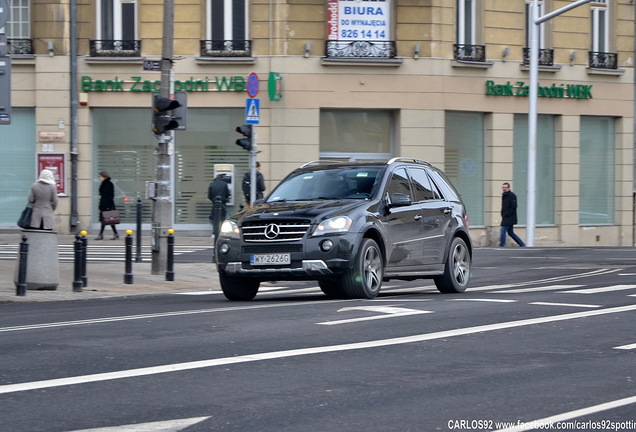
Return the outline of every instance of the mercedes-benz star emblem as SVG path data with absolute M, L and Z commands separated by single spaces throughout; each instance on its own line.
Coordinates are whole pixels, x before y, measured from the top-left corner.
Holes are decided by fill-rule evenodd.
M 274 224 L 271 224 L 267 225 L 264 231 L 264 233 L 265 237 L 269 239 L 273 239 L 277 237 L 280 233 L 280 229 L 278 225 Z

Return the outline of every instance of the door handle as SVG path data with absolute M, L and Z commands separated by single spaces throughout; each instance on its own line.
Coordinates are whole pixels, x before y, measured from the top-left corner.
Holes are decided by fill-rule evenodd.
M 443 212 L 446 216 L 447 215 L 451 213 L 451 208 L 447 208 L 446 209 L 445 208 Z
M 420 214 L 416 215 L 414 217 L 415 222 L 416 221 L 418 221 L 422 219 L 422 215 Z

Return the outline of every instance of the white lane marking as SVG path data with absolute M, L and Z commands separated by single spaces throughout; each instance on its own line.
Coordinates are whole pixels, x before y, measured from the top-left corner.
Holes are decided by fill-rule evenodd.
M 303 302 L 297 302 L 281 304 L 238 306 L 214 309 L 208 309 L 159 313 L 112 317 L 89 319 L 72 321 L 47 323 L 7 327 L 0 327 L 0 333 L 3 332 L 61 327 L 100 323 L 124 321 L 153 318 L 201 314 L 256 309 L 263 309 L 294 306 L 307 306 L 328 303 L 338 303 L 356 301 L 353 299 L 349 300 L 326 300 L 319 303 Z
M 209 418 L 209 417 L 201 417 L 154 422 L 107 427 L 102 427 L 98 428 L 77 430 L 67 432 L 178 432 L 188 427 L 201 422 Z
M 632 396 L 580 409 L 540 419 L 529 421 L 516 426 L 511 427 L 494 431 L 492 432 L 521 432 L 538 429 L 536 427 L 544 427 L 549 424 L 566 421 L 572 419 L 620 407 L 631 404 L 636 403 L 636 396 Z
M 528 304 L 535 305 L 556 306 L 572 307 L 591 308 L 596 308 L 601 307 L 601 305 L 579 304 L 562 303 L 546 302 L 532 302 Z
M 578 290 L 562 291 L 566 293 L 593 294 L 596 293 L 616 291 L 622 290 L 626 290 L 635 289 L 636 285 L 614 285 L 610 286 L 595 288 L 582 289 Z
M 368 317 L 364 317 L 331 321 L 315 323 L 319 325 L 336 325 L 357 322 L 381 319 L 408 316 L 412 315 L 432 313 L 432 311 L 425 311 L 394 306 L 361 306 L 359 307 L 348 307 L 339 309 L 338 312 L 345 312 L 353 310 L 359 310 L 378 313 L 382 313 L 385 315 L 376 315 Z
M 632 344 L 631 344 L 620 346 L 614 347 L 614 349 L 628 350 L 635 349 L 636 349 L 636 343 Z
M 480 302 L 487 302 L 504 303 L 508 303 L 517 302 L 517 300 L 505 299 L 492 299 L 481 298 L 477 299 L 451 299 L 446 301 L 459 301 Z
M 540 284 L 545 284 L 579 278 L 602 275 L 616 272 L 622 269 L 598 269 L 592 271 L 565 276 L 561 276 L 543 279 L 517 283 L 516 284 L 496 285 L 487 286 L 471 288 L 467 288 L 471 291 L 482 291 L 496 289 L 501 289 L 512 288 Z
M 414 343 L 499 330 L 568 320 L 580 318 L 632 311 L 636 311 L 636 305 L 627 306 L 557 315 L 477 326 L 409 336 L 360 342 L 332 345 L 259 353 L 221 358 L 171 364 L 133 369 L 87 375 L 13 384 L 0 386 L 0 394 L 4 394 L 39 389 L 136 377 L 234 364 L 335 352 L 349 351 Z
M 577 288 L 584 285 L 551 285 L 549 286 L 537 287 L 529 288 L 515 289 L 499 291 L 494 291 L 491 293 L 505 293 L 503 294 L 512 293 L 521 293 L 541 291 L 545 291 L 562 289 L 566 289 Z

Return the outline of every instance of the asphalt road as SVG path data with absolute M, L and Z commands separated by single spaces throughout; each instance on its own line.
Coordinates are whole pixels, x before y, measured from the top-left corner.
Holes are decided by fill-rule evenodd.
M 0 304 L 0 430 L 65 432 L 96 429 L 101 432 L 142 431 L 371 431 L 636 430 L 636 248 L 511 249 L 476 249 L 471 289 L 460 295 L 440 295 L 430 281 L 387 282 L 376 300 L 327 300 L 315 283 L 265 283 L 253 302 L 227 302 L 221 294 L 156 296 L 70 302 Z

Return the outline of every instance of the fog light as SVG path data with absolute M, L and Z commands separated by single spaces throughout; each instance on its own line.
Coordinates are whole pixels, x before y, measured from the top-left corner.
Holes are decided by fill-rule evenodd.
M 222 243 L 219 248 L 219 252 L 223 254 L 227 254 L 229 252 L 230 248 L 229 244 L 225 243 Z
M 330 240 L 324 240 L 320 245 L 321 250 L 324 252 L 330 251 L 333 247 L 334 245 L 332 241 Z

